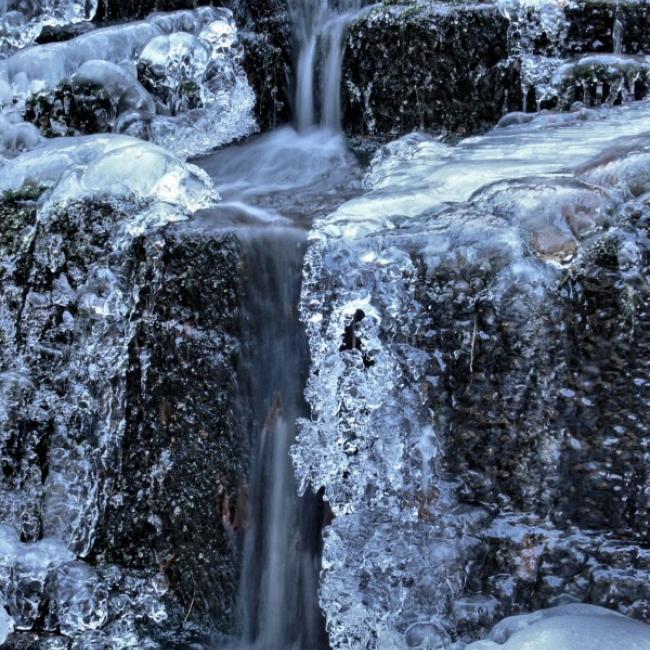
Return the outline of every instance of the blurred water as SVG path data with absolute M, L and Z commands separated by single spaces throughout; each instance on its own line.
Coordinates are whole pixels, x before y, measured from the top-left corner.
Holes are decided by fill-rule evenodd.
M 321 499 L 309 491 L 300 499 L 288 450 L 295 439 L 297 419 L 308 416 L 303 394 L 309 365 L 309 354 L 303 326 L 299 320 L 298 307 L 307 234 L 313 220 L 328 213 L 361 190 L 361 170 L 341 134 L 331 130 L 313 128 L 300 131 L 287 127 L 217 152 L 198 162 L 212 178 L 223 201 L 200 215 L 209 226 L 236 230 L 242 245 L 241 283 L 244 300 L 242 307 L 242 362 L 238 374 L 245 427 L 251 444 L 253 460 L 250 472 L 248 525 L 245 535 L 238 608 L 239 638 L 226 644 L 231 648 L 254 648 L 258 650 L 315 650 L 328 647 L 317 591 L 320 566 L 321 530 L 327 513 Z

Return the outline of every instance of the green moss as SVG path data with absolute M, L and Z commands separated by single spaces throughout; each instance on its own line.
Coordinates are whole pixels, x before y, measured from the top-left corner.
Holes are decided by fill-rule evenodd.
M 14 203 L 37 200 L 46 189 L 45 187 L 34 183 L 28 183 L 16 190 L 7 190 L 2 195 L 2 202 L 9 202 Z

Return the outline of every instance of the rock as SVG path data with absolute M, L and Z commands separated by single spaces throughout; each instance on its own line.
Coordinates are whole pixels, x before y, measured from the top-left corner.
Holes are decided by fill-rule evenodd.
M 110 639 L 134 639 L 139 648 L 148 635 L 175 638 L 187 619 L 226 630 L 231 628 L 239 565 L 239 546 L 245 520 L 248 443 L 242 436 L 238 418 L 235 375 L 238 351 L 238 244 L 232 235 L 179 224 L 126 231 L 122 229 L 134 216 L 98 199 L 88 199 L 44 212 L 33 202 L 40 189 L 7 195 L 2 204 L 0 330 L 2 340 L 0 410 L 4 430 L 0 442 L 1 520 L 15 530 L 17 554 L 37 558 L 19 572 L 13 560 L 0 559 L 0 571 L 12 569 L 13 580 L 3 582 L 0 593 L 21 629 L 34 631 L 12 637 L 10 648 L 28 647 L 45 632 L 60 630 L 69 638 L 82 639 L 86 649 Z M 62 564 L 41 560 L 40 537 L 56 537 Z M 37 616 L 50 602 L 47 618 Z
M 409 135 L 378 150 L 364 180 L 365 191 L 316 224 L 305 266 L 301 313 L 310 339 L 312 366 L 306 393 L 312 418 L 302 421 L 292 455 L 301 482 L 321 489 L 336 518 L 325 531 L 320 594 L 333 648 L 363 647 L 367 628 L 378 648 L 405 645 L 405 630 L 429 623 L 443 627 L 455 643 L 480 638 L 499 617 L 576 601 L 601 605 L 647 622 L 650 504 L 647 447 L 650 400 L 650 295 L 645 279 L 649 273 L 648 140 L 639 135 L 620 147 L 620 124 L 608 132 L 606 119 L 640 117 L 639 134 L 645 130 L 647 104 L 600 111 L 594 153 L 583 152 L 592 130 L 577 114 L 538 114 L 530 124 L 515 124 L 452 146 L 425 134 Z M 535 154 L 533 160 L 519 156 L 522 143 Z
M 93 22 L 86 21 L 77 23 L 58 25 L 44 25 L 38 37 L 36 38 L 35 43 L 40 44 L 44 44 L 54 42 L 66 41 L 91 31 L 97 27 Z
M 244 47 L 243 65 L 249 81 L 255 92 L 256 100 L 255 114 L 262 131 L 290 121 L 291 117 L 291 79 L 293 64 L 293 55 L 292 28 L 286 0 L 248 0 L 237 4 L 235 11 L 235 17 L 242 30 L 241 41 Z
M 344 62 L 344 80 L 343 111 L 345 128 L 352 134 L 400 134 L 415 129 L 428 129 L 459 133 L 475 132 L 495 123 L 505 110 L 515 110 L 520 102 L 518 72 L 506 65 L 508 22 L 493 5 L 471 5 L 463 6 L 407 4 L 380 6 L 350 26 Z
M 237 590 L 239 534 L 241 530 L 246 491 L 247 445 L 238 428 L 236 366 L 237 355 L 238 243 L 231 235 L 217 234 L 209 235 L 189 225 L 171 228 L 163 235 L 161 267 L 142 269 L 143 289 L 157 277 L 157 290 L 141 296 L 150 306 L 130 345 L 127 384 L 127 415 L 123 449 L 123 466 L 93 553 L 121 565 L 165 569 L 172 590 L 187 608 L 192 602 L 194 614 L 205 616 L 205 622 L 227 630 L 231 627 Z
M 471 3 L 440 2 L 433 5 L 416 2 L 383 3 L 353 23 L 348 33 L 344 67 L 343 102 L 345 127 L 351 135 L 393 136 L 417 129 L 460 135 L 478 132 L 496 123 L 505 112 L 549 108 L 568 109 L 575 100 L 591 105 L 620 103 L 644 97 L 650 86 L 645 57 L 633 58 L 650 50 L 650 32 L 646 18 L 648 7 L 642 2 L 620 2 L 526 3 L 513 0 L 499 2 Z
M 209 0 L 100 0 L 97 9 L 94 20 L 98 22 L 113 22 L 145 18 L 149 14 L 153 12 L 172 11 L 187 9 L 194 9 L 200 6 L 206 6 L 214 3 Z

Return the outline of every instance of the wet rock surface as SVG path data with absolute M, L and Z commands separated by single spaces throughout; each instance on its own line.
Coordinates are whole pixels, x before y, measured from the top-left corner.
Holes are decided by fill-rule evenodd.
M 497 122 L 502 114 L 516 110 L 534 111 L 543 108 L 569 109 L 577 100 L 588 105 L 613 104 L 643 98 L 649 90 L 644 53 L 649 51 L 646 3 L 620 2 L 529 3 L 515 0 L 504 0 L 494 3 L 384 3 L 353 23 L 349 31 L 344 66 L 344 115 L 348 133 L 387 136 L 422 129 L 449 134 L 476 133 Z
M 343 110 L 345 127 L 353 134 L 399 134 L 415 129 L 430 129 L 463 133 L 480 130 L 496 122 L 505 109 L 514 110 L 519 100 L 516 91 L 518 84 L 517 73 L 506 65 L 508 22 L 493 5 L 448 6 L 415 4 L 411 5 L 381 6 L 350 26 L 344 63 L 344 81 Z
M 2 583 L 1 596 L 18 630 L 6 648 L 38 647 L 49 634 L 57 647 L 91 648 L 118 641 L 128 647 L 154 647 L 192 635 L 192 621 L 200 621 L 209 629 L 230 627 L 239 564 L 238 537 L 244 525 L 247 443 L 240 437 L 235 406 L 238 313 L 238 246 L 231 235 L 207 234 L 188 225 L 176 224 L 125 238 L 120 226 L 130 219 L 111 204 L 94 201 L 70 203 L 44 215 L 36 210 L 37 188 L 8 196 L 2 204 L 2 361 L 0 414 L 4 425 L 0 446 L 3 525 L 0 529 L 0 571 L 12 577 Z
M 642 266 L 632 283 L 620 256 L 622 243 L 616 232 L 592 244 L 553 295 L 548 295 L 537 312 L 498 314 L 483 288 L 490 282 L 480 270 L 476 275 L 464 269 L 441 282 L 438 274 L 429 270 L 421 279 L 419 299 L 429 312 L 426 341 L 420 344 L 432 353 L 427 394 L 438 426 L 448 432 L 444 445 L 444 470 L 461 478 L 460 502 L 485 509 L 496 518 L 487 529 L 475 531 L 479 543 L 472 554 L 466 592 L 491 595 L 499 608 L 492 612 L 484 600 L 472 611 L 462 603 L 457 614 L 458 630 L 494 624 L 495 618 L 572 601 L 599 604 L 648 622 L 650 611 L 648 585 L 649 513 L 647 453 L 648 363 L 648 296 L 639 280 L 648 261 L 647 220 L 631 214 L 629 222 L 620 224 L 641 246 Z
M 149 309 L 131 343 L 127 395 L 127 413 L 120 476 L 93 554 L 117 564 L 165 571 L 173 591 L 185 607 L 202 616 L 204 622 L 225 630 L 231 626 L 238 575 L 238 534 L 242 532 L 248 452 L 247 441 L 242 437 L 236 414 L 237 392 L 236 370 L 238 345 L 238 244 L 232 235 L 209 235 L 189 225 L 171 227 L 163 234 L 163 253 L 159 268 L 143 275 L 143 299 Z M 155 291 L 151 291 L 151 274 L 156 274 Z
M 190 9 L 195 9 L 200 6 L 212 5 L 221 7 L 223 3 L 206 0 L 99 0 L 94 20 L 101 22 L 113 22 L 146 18 L 149 13 L 160 11 L 172 11 Z

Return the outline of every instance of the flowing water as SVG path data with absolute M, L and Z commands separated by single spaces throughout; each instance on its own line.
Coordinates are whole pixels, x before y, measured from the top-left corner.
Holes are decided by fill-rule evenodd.
M 343 35 L 355 8 L 351 4 L 344 13 L 331 12 L 323 2 L 293 2 L 290 7 L 299 48 L 297 61 L 296 130 L 288 127 L 216 153 L 200 163 L 214 180 L 223 200 L 218 209 L 222 219 L 237 222 L 245 252 L 246 292 L 244 335 L 248 352 L 241 374 L 247 379 L 248 424 L 253 447 L 250 494 L 250 522 L 245 538 L 239 601 L 241 640 L 245 645 L 267 650 L 313 650 L 328 646 L 317 594 L 324 509 L 319 498 L 309 492 L 299 499 L 289 451 L 295 437 L 297 419 L 308 415 L 302 395 L 309 365 L 309 354 L 298 310 L 306 232 L 316 218 L 324 216 L 360 190 L 360 171 L 340 132 L 340 94 Z M 315 107 L 315 70 L 320 38 L 325 49 L 320 111 Z M 316 126 L 319 111 L 322 127 Z
M 346 19 L 333 20 L 329 38 L 323 94 L 323 123 L 326 128 L 316 128 L 313 79 L 319 23 L 327 9 L 302 2 L 292 8 L 299 43 L 296 129 L 288 127 L 218 152 L 199 163 L 212 177 L 223 200 L 213 213 L 214 218 L 235 226 L 244 250 L 244 277 L 243 336 L 246 346 L 240 377 L 246 387 L 242 397 L 253 454 L 249 492 L 250 512 L 245 538 L 239 600 L 240 646 L 272 650 L 315 650 L 328 647 L 317 591 L 320 566 L 321 531 L 327 514 L 320 498 L 309 492 L 299 499 L 289 450 L 295 439 L 297 420 L 308 415 L 303 395 L 309 364 L 309 352 L 298 309 L 307 231 L 315 219 L 323 216 L 360 191 L 360 171 L 340 132 L 339 94 L 342 39 Z
M 303 396 L 310 356 L 298 311 L 303 260 L 308 230 L 313 219 L 334 209 L 341 201 L 359 191 L 360 174 L 340 135 L 315 130 L 304 134 L 286 128 L 239 146 L 226 149 L 200 162 L 213 177 L 223 200 L 209 215 L 227 227 L 234 227 L 243 247 L 242 290 L 244 295 L 242 337 L 246 344 L 239 372 L 245 427 L 251 441 L 253 461 L 250 472 L 248 527 L 245 536 L 238 609 L 240 633 L 236 647 L 276 650 L 315 650 L 328 647 L 317 595 L 320 560 L 321 531 L 326 513 L 320 498 L 309 492 L 299 499 L 289 449 L 295 438 L 297 419 L 308 415 Z

